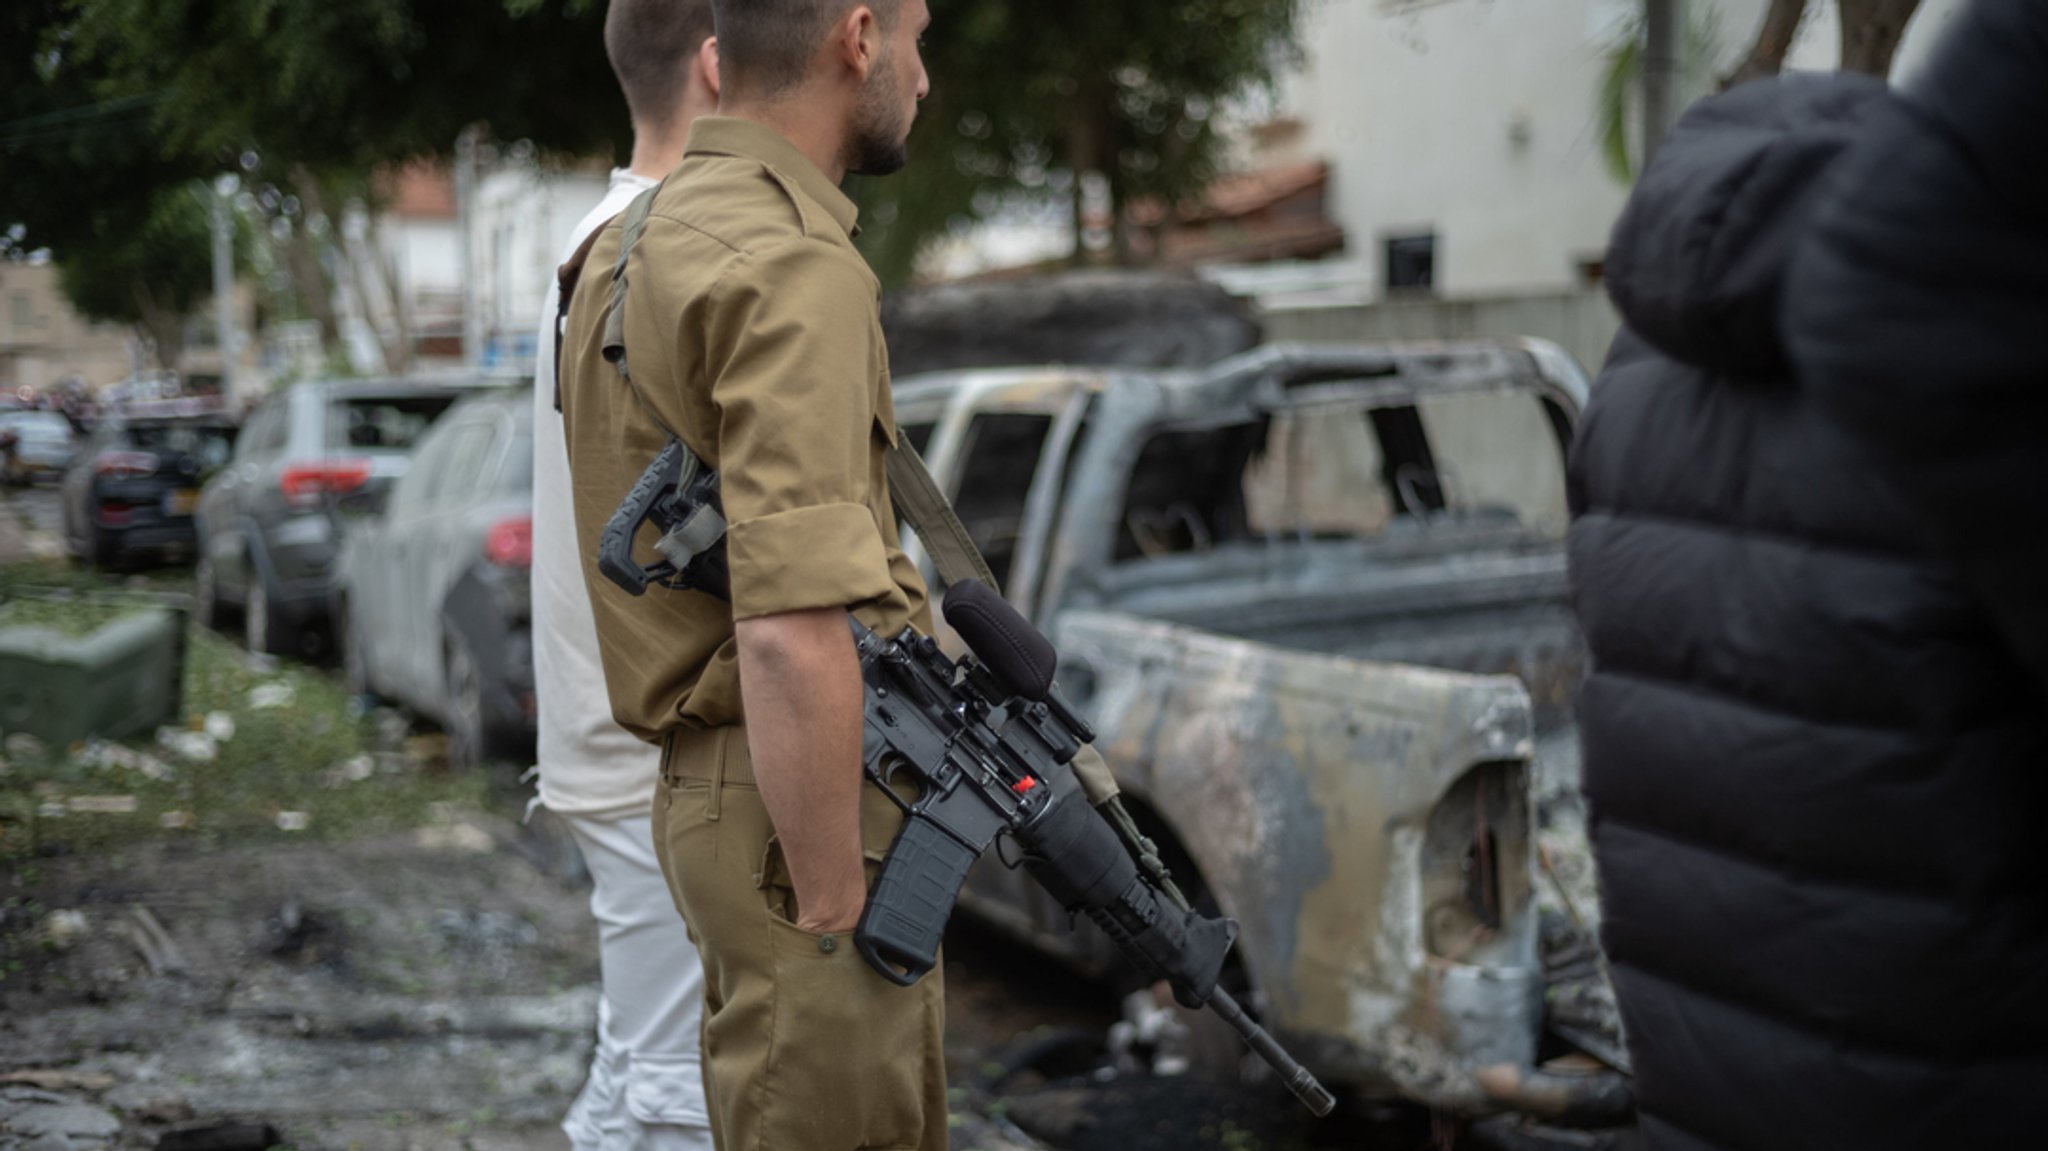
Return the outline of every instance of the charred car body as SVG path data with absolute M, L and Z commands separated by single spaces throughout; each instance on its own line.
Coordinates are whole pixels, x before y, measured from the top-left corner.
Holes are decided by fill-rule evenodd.
M 1243 925 L 1233 978 L 1277 1035 L 1327 1080 L 1455 1108 L 1487 1105 L 1475 1069 L 1535 1061 L 1543 1017 L 1530 775 L 1539 728 L 1560 726 L 1583 659 L 1565 598 L 1563 450 L 1587 389 L 1578 366 L 1548 344 L 1513 342 L 1417 347 L 1268 347 L 1198 371 L 1035 369 L 954 373 L 902 381 L 894 392 L 900 426 L 926 454 L 1012 602 L 1059 645 L 1061 683 L 1089 721 L 1134 810 L 1208 902 Z M 1018 873 L 983 863 L 962 898 L 969 910 L 1092 973 L 1114 971 L 1109 940 L 1070 928 L 1067 915 Z

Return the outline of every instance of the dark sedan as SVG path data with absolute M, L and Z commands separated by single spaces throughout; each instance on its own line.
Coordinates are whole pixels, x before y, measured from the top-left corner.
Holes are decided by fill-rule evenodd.
M 224 414 L 186 417 L 126 418 L 112 415 L 99 424 L 61 483 L 65 543 L 73 555 L 101 567 L 126 563 L 144 556 L 187 556 L 196 550 L 197 535 L 194 518 L 201 486 L 231 459 L 237 428 Z

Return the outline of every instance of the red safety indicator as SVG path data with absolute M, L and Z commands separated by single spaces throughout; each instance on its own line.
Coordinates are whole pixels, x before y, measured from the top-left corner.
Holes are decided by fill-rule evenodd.
M 1028 793 L 1040 785 L 1034 777 L 1027 777 L 1013 785 L 1013 790 L 1020 795 Z

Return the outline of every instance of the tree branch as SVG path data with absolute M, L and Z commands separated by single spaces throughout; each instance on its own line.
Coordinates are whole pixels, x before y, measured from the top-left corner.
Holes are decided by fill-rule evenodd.
M 1920 5 L 1921 0 L 1840 0 L 1842 69 L 1884 78 L 1889 75 L 1893 59 L 1910 20 Z
M 1779 74 L 1808 9 L 1808 0 L 1771 0 L 1752 48 L 1742 63 L 1721 80 L 1721 88 L 1726 89 L 1758 79 Z

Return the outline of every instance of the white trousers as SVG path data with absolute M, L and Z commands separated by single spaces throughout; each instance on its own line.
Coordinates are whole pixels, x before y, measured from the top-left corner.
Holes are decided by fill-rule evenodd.
M 563 815 L 583 853 L 594 884 L 590 905 L 599 926 L 602 988 L 597 1049 L 587 1082 L 573 1103 L 562 1125 L 575 1151 L 714 1151 L 702 1080 L 700 1025 L 704 981 L 700 958 L 677 911 L 653 849 L 650 816 L 605 820 Z

